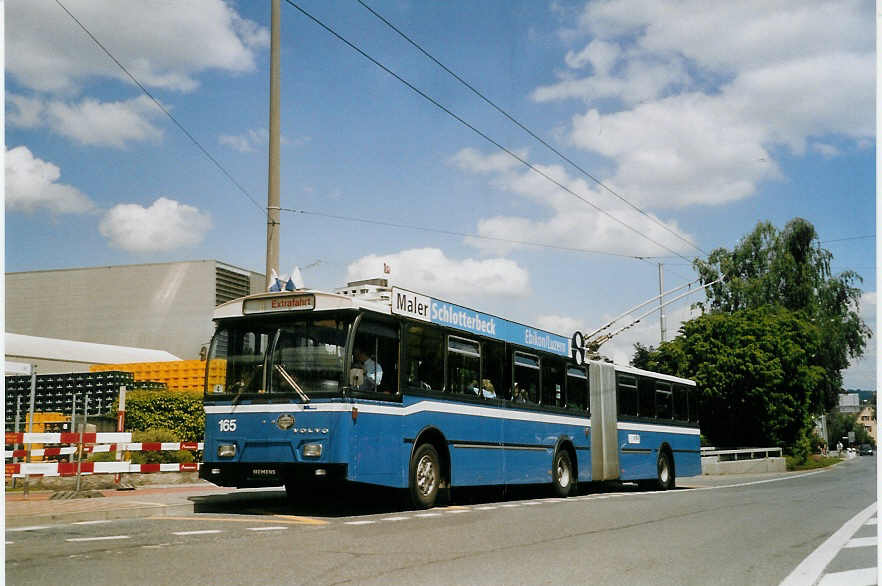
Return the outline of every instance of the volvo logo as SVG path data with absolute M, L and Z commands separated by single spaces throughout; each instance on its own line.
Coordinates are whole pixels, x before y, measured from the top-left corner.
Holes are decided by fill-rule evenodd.
M 286 413 L 279 416 L 275 422 L 277 427 L 282 430 L 286 430 L 292 427 L 295 422 L 295 418 L 291 415 Z

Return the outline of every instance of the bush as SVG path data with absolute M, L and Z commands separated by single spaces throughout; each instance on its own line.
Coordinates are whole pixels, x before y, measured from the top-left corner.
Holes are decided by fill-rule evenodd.
M 204 435 L 204 412 L 201 395 L 171 392 L 164 390 L 139 390 L 127 393 L 125 428 L 134 432 L 147 431 L 169 430 L 173 436 L 165 440 L 143 440 L 146 441 L 201 441 Z
M 182 463 L 195 461 L 194 452 L 186 450 L 170 451 L 164 450 L 144 452 L 146 451 L 128 452 L 124 459 L 136 464 L 157 463 Z M 188 441 L 178 438 L 176 432 L 168 429 L 159 428 L 143 431 L 133 431 L 132 441 L 144 443 L 151 442 L 171 442 Z M 97 462 L 111 462 L 116 461 L 116 454 L 112 452 L 97 452 L 89 455 L 88 461 Z

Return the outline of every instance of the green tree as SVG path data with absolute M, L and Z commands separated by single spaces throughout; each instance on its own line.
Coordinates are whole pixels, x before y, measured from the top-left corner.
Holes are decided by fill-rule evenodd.
M 127 393 L 125 428 L 132 431 L 169 430 L 174 434 L 174 441 L 201 441 L 204 435 L 204 412 L 201 396 L 187 393 L 171 392 L 164 390 L 138 390 Z
M 862 356 L 871 331 L 859 316 L 861 290 L 857 286 L 862 280 L 854 271 L 847 271 L 835 276 L 831 272 L 832 254 L 820 246 L 814 226 L 804 219 L 794 218 L 780 232 L 769 222 L 761 222 L 730 251 L 723 248 L 714 250 L 706 261 L 696 260 L 694 264 L 704 283 L 710 283 L 723 276 L 723 281 L 708 288 L 706 302 L 698 304 L 707 312 L 734 312 L 777 305 L 797 314 L 815 326 L 820 333 L 822 343 L 817 346 L 810 362 L 823 368 L 824 376 L 814 390 L 810 409 L 816 414 L 828 411 L 835 405 L 842 383 L 841 371 L 848 367 L 849 361 Z
M 811 401 L 815 390 L 825 377 L 824 368 L 813 361 L 823 340 L 818 328 L 795 312 L 779 307 L 763 307 L 732 312 L 711 312 L 684 323 L 677 338 L 650 352 L 644 366 L 649 369 L 695 379 L 699 389 L 701 430 L 713 445 L 730 446 L 805 445 L 799 449 L 807 450 L 807 439 L 811 424 Z
M 868 444 L 875 445 L 875 442 L 869 434 L 864 426 L 859 423 L 857 414 L 841 413 L 837 411 L 832 411 L 827 416 L 828 445 L 832 449 L 836 446 L 837 442 L 842 441 L 841 437 L 847 437 L 849 432 L 855 431 L 855 445 Z M 847 446 L 847 442 L 842 443 Z

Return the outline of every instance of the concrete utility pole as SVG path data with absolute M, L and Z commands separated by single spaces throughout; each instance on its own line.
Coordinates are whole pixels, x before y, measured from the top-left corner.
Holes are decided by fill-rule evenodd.
M 270 101 L 269 118 L 269 154 L 268 177 L 267 222 L 266 278 L 266 288 L 270 287 L 272 269 L 279 269 L 280 198 L 280 52 L 280 0 L 272 0 L 271 19 Z

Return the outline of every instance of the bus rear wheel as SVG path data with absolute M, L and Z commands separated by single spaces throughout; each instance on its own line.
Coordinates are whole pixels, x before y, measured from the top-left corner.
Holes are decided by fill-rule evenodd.
M 562 448 L 556 452 L 553 462 L 552 472 L 553 480 L 553 487 L 555 495 L 559 497 L 567 497 L 571 492 L 573 487 L 574 479 L 573 467 L 568 452 Z
M 414 507 L 421 509 L 431 508 L 435 503 L 438 494 L 441 478 L 440 460 L 436 450 L 431 444 L 423 443 L 415 451 L 410 462 L 409 489 L 411 501 Z
M 673 464 L 670 453 L 666 450 L 661 450 L 657 462 L 657 490 L 669 490 L 675 488 L 675 473 Z

